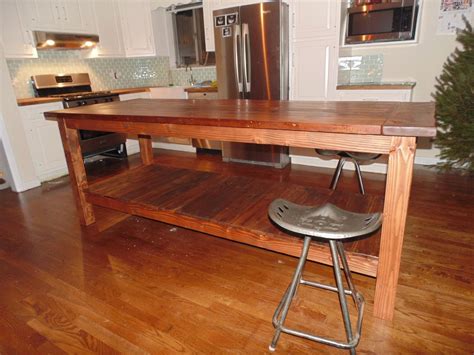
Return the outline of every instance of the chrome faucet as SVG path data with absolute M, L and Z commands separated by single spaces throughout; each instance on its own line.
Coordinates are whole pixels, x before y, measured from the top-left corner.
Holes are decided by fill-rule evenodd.
M 192 67 L 191 67 L 188 65 L 186 65 L 186 70 L 187 72 L 189 67 L 190 73 L 190 79 L 188 81 L 192 87 L 193 86 L 196 84 L 196 81 L 193 76 Z

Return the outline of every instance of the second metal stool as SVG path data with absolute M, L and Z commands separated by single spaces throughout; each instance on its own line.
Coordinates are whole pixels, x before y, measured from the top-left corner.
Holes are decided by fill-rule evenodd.
M 365 190 L 362 177 L 359 161 L 365 161 L 374 160 L 380 157 L 381 154 L 339 151 L 330 150 L 314 149 L 317 153 L 323 156 L 332 156 L 336 155 L 340 157 L 330 185 L 330 188 L 334 190 L 336 189 L 340 176 L 344 165 L 347 160 L 351 160 L 354 164 L 358 180 L 360 192 L 363 196 L 365 194 Z
M 354 287 L 344 250 L 342 240 L 371 233 L 379 228 L 382 222 L 382 217 L 381 213 L 367 214 L 353 213 L 339 208 L 329 203 L 318 207 L 301 206 L 282 199 L 277 199 L 270 204 L 269 211 L 269 216 L 271 220 L 284 229 L 304 236 L 304 243 L 300 259 L 292 280 L 274 314 L 273 319 L 273 324 L 276 330 L 269 349 L 274 352 L 280 336 L 282 332 L 301 337 L 328 345 L 350 350 L 351 354 L 355 354 L 355 348 L 359 343 L 361 331 L 364 306 L 364 298 Z M 285 327 L 284 323 L 299 284 L 320 288 L 338 293 L 345 329 L 347 341 L 343 342 L 322 337 L 301 331 Z M 302 275 L 312 238 L 325 239 L 329 241 L 336 283 L 336 287 L 311 281 L 304 280 Z M 355 335 L 353 333 L 346 299 L 346 295 L 350 295 L 357 307 L 358 317 Z M 345 289 L 342 279 L 339 257 L 342 263 L 343 269 L 349 289 Z

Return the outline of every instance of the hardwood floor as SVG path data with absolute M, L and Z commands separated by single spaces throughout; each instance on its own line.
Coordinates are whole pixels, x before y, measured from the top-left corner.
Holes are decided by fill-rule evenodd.
M 0 354 L 13 354 L 98 352 L 103 353 L 266 353 L 273 331 L 271 320 L 273 312 L 290 280 L 296 264 L 295 258 L 164 224 L 97 208 L 97 224 L 81 229 L 68 179 L 62 178 L 25 193 L 18 194 L 0 190 Z M 371 354 L 424 353 L 465 354 L 474 352 L 473 260 L 474 202 L 474 178 L 453 174 L 440 174 L 427 168 L 415 167 L 394 321 L 382 321 L 372 317 L 374 278 L 354 274 L 356 284 L 367 300 L 362 337 L 358 351 Z M 163 165 L 272 180 L 317 187 L 328 187 L 332 170 L 297 166 L 280 171 L 235 164 L 221 164 L 216 157 L 206 156 L 197 159 L 191 154 L 156 151 L 156 161 Z M 344 333 L 336 294 L 301 287 L 288 319 L 288 325 L 300 324 L 303 329 L 342 339 Z M 281 353 L 346 353 L 339 350 L 283 334 L 276 350 Z M 110 160 L 88 164 L 90 180 L 98 181 L 112 172 L 135 167 L 141 163 L 137 155 L 124 162 Z M 308 279 L 332 283 L 332 272 L 329 267 L 310 262 L 304 272 Z M 365 174 L 366 190 L 382 196 L 384 188 L 384 175 Z M 345 172 L 338 188 L 356 192 L 358 188 L 352 172 Z

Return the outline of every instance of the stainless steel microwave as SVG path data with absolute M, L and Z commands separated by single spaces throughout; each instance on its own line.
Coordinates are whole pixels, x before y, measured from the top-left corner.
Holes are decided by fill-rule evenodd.
M 393 1 L 387 0 L 369 0 L 367 1 L 354 1 L 352 6 L 348 8 L 346 23 L 346 31 L 345 44 L 351 44 L 396 41 L 410 40 L 415 38 L 415 33 L 419 6 L 417 0 L 397 0 Z

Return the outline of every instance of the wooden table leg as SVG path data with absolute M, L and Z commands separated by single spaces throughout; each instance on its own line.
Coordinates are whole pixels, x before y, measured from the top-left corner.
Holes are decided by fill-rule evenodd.
M 412 178 L 414 157 L 416 148 L 416 137 L 392 137 L 392 144 L 389 155 L 384 206 L 382 231 L 375 292 L 374 307 L 374 316 L 390 321 L 393 317 L 400 264 L 408 205 Z
M 88 188 L 88 184 L 81 149 L 79 142 L 79 135 L 78 130 L 66 127 L 65 119 L 58 119 L 58 123 L 69 172 L 71 184 L 76 202 L 77 209 L 79 213 L 80 223 L 85 226 L 95 223 L 95 217 L 92 205 L 86 201 L 84 191 Z
M 150 135 L 139 135 L 138 137 L 139 141 L 140 151 L 141 158 L 144 165 L 149 165 L 153 163 L 152 139 Z

